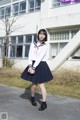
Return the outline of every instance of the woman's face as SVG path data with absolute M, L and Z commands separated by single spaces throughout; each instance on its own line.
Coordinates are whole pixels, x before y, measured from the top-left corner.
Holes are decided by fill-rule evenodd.
M 40 32 L 39 37 L 39 41 L 43 41 L 45 38 L 45 34 L 42 32 Z

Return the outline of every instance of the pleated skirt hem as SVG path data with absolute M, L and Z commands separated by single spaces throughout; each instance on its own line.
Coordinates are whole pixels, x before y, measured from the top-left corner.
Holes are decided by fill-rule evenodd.
M 46 62 L 45 61 L 41 61 L 39 65 L 36 67 L 35 72 L 36 73 L 32 74 L 28 73 L 28 69 L 29 67 L 28 65 L 22 73 L 20 77 L 25 80 L 35 83 L 44 83 L 49 81 L 53 79 L 53 76 Z M 33 62 L 33 64 L 34 64 L 34 63 Z

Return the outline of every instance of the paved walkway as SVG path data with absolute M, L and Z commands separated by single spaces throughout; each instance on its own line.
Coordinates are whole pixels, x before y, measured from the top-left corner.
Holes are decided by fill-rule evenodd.
M 32 106 L 29 99 L 30 97 L 30 92 L 26 90 L 17 88 L 16 87 L 12 87 L 1 85 L 0 86 L 0 113 L 3 112 L 7 112 L 8 114 L 8 120 L 80 120 L 80 100 L 68 98 L 65 97 L 55 96 L 48 95 L 47 101 L 48 107 L 49 108 L 44 111 L 38 111 L 39 105 L 40 107 L 40 101 L 38 100 L 42 97 L 38 94 L 36 94 L 36 98 L 38 103 L 37 107 Z M 6 119 L 1 119 L 4 120 Z

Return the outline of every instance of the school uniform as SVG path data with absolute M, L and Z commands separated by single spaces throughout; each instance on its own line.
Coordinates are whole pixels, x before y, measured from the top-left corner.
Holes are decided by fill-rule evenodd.
M 29 52 L 28 61 L 28 65 L 21 75 L 21 77 L 22 79 L 30 81 L 34 83 L 43 83 L 49 81 L 53 79 L 53 76 L 46 62 L 47 47 L 47 44 L 45 42 L 41 43 L 38 41 L 36 44 L 35 42 L 31 44 Z M 30 74 L 28 71 L 28 68 L 31 67 L 34 69 L 35 69 L 35 73 L 34 74 Z

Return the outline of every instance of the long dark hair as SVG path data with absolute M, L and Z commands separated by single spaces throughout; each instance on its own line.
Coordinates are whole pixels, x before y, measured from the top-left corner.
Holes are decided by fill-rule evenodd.
M 44 29 L 40 29 L 38 32 L 38 33 L 37 37 L 39 41 L 39 34 L 42 32 L 45 36 L 44 41 L 43 39 L 44 42 L 47 41 L 47 31 Z

